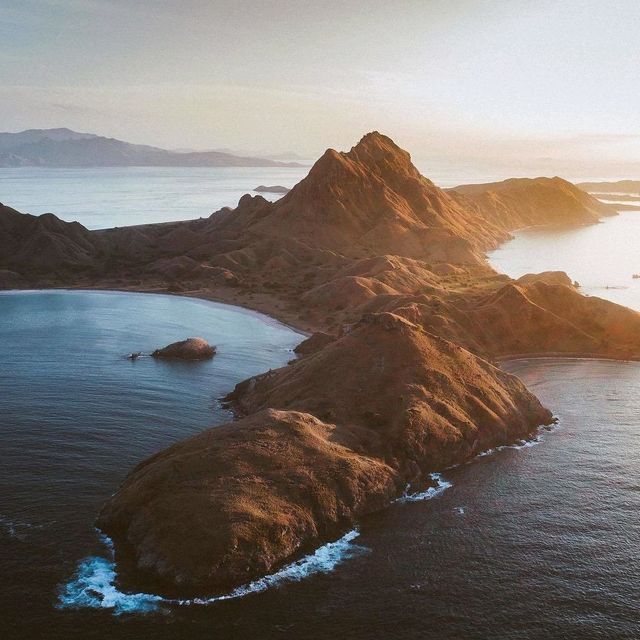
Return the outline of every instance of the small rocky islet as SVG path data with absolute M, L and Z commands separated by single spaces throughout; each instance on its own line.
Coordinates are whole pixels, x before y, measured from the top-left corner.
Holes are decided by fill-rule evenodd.
M 257 193 L 265 193 L 282 194 L 287 194 L 290 190 L 289 188 L 279 185 L 273 185 L 269 186 L 261 185 L 254 188 L 253 191 Z
M 151 355 L 153 358 L 173 360 L 198 361 L 207 360 L 213 358 L 217 351 L 216 347 L 209 344 L 205 339 L 198 337 L 192 337 L 184 340 L 172 343 L 162 348 L 154 350 Z

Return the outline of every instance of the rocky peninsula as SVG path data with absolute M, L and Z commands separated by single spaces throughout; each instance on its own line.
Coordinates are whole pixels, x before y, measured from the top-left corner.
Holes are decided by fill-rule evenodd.
M 166 291 L 227 301 L 265 311 L 301 328 L 322 333 L 301 344 L 299 358 L 287 366 L 240 383 L 225 399 L 239 419 L 176 444 L 138 465 L 100 512 L 98 526 L 114 540 L 117 560 L 131 586 L 149 579 L 163 594 L 204 595 L 230 588 L 267 572 L 351 528 L 362 516 L 384 507 L 407 490 L 425 486 L 431 473 L 464 461 L 483 450 L 524 438 L 553 417 L 520 382 L 491 363 L 510 354 L 561 354 L 640 359 L 640 313 L 578 292 L 562 275 L 529 276 L 516 281 L 492 271 L 483 254 L 509 237 L 513 229 L 539 223 L 591 224 L 616 211 L 560 178 L 510 181 L 442 190 L 418 172 L 408 154 L 386 137 L 374 131 L 347 153 L 328 150 L 299 184 L 275 203 L 246 194 L 235 209 L 223 209 L 206 219 L 90 232 L 76 223 L 66 223 L 51 215 L 35 217 L 0 208 L 0 274 L 6 286 L 67 286 Z

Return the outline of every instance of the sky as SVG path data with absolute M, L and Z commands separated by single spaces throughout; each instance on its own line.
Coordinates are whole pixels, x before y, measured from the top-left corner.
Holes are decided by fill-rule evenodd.
M 28 128 L 65 127 L 162 147 L 204 149 L 228 148 L 245 153 L 297 153 L 312 158 L 328 147 L 348 149 L 367 131 L 379 129 L 412 153 L 423 172 L 466 169 L 485 174 L 556 174 L 586 177 L 640 177 L 640 86 L 636 78 L 640 63 L 640 3 L 635 0 L 598 1 L 588 0 L 395 0 L 338 1 L 328 0 L 0 0 L 0 130 L 16 131 Z

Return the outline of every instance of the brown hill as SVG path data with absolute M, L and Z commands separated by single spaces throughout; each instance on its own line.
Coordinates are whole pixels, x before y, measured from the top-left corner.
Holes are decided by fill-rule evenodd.
M 252 228 L 265 234 L 302 239 L 351 257 L 391 254 L 414 258 L 476 263 L 478 259 L 473 250 L 482 240 L 490 238 L 492 231 L 462 208 L 442 190 L 420 174 L 411 162 L 409 154 L 395 145 L 388 137 L 375 132 L 366 135 L 346 154 L 329 149 L 315 164 L 308 175 Z
M 603 182 L 585 182 L 577 184 L 576 186 L 585 191 L 591 193 L 600 193 L 604 194 L 619 193 L 625 193 L 629 194 L 640 195 L 640 181 L 636 180 L 619 180 L 621 181 Z
M 516 355 L 556 354 L 609 357 L 623 359 L 640 359 L 640 313 L 599 298 L 582 296 L 574 287 L 532 279 L 528 282 L 508 282 L 485 292 L 479 291 L 466 293 L 448 292 L 439 296 L 417 296 L 383 300 L 367 305 L 367 309 L 390 310 L 419 324 L 429 331 L 462 345 L 479 355 L 492 358 Z
M 614 208 L 599 201 L 569 182 L 558 177 L 550 178 L 539 177 L 534 179 L 524 178 L 514 178 L 495 183 L 460 185 L 449 191 L 453 194 L 460 194 L 475 203 L 484 217 L 499 227 L 508 230 L 534 225 L 557 224 L 592 224 L 604 216 L 617 214 Z
M 549 423 L 552 415 L 513 377 L 455 345 L 430 334 L 391 313 L 366 316 L 349 334 L 291 365 L 240 384 L 229 398 L 238 412 L 251 417 L 203 433 L 174 446 L 138 466 L 100 513 L 99 526 L 114 539 L 122 560 L 160 581 L 166 591 L 201 594 L 237 585 L 272 570 L 305 549 L 349 529 L 357 519 L 388 504 L 408 486 L 422 487 L 429 473 L 463 461 L 488 448 L 524 438 L 541 423 Z
M 482 252 L 509 237 L 508 230 L 528 224 L 555 221 L 587 222 L 612 210 L 560 179 L 514 180 L 492 185 L 468 185 L 456 191 L 442 191 L 417 171 L 408 154 L 383 135 L 373 131 L 346 154 L 329 149 L 312 168 L 308 176 L 277 202 L 271 203 L 259 196 L 244 196 L 235 210 L 223 209 L 207 219 L 88 232 L 78 225 L 66 228 L 61 221 L 54 237 L 35 239 L 29 215 L 19 224 L 13 224 L 6 243 L 12 247 L 5 268 L 43 274 L 67 284 L 70 270 L 75 270 L 74 280 L 85 276 L 85 284 L 108 280 L 110 285 L 134 281 L 152 288 L 163 285 L 198 290 L 219 288 L 223 284 L 241 285 L 252 291 L 282 292 L 296 299 L 305 293 L 310 306 L 335 298 L 335 306 L 352 306 L 351 298 L 364 302 L 372 295 L 410 293 L 426 283 L 432 284 L 440 277 L 487 269 Z M 28 258 L 38 241 L 47 246 L 37 260 Z M 391 266 L 383 271 L 371 262 L 382 260 Z M 6 217 L 0 210 L 0 222 Z
M 90 232 L 77 222 L 66 223 L 50 213 L 36 216 L 21 213 L 0 203 L 0 267 L 17 271 L 26 276 L 32 273 L 45 273 L 52 275 L 61 270 L 91 269 L 96 252 L 95 240 Z

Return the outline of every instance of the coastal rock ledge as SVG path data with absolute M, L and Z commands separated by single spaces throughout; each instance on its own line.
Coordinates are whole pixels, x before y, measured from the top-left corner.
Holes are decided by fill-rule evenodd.
M 194 361 L 211 359 L 216 353 L 216 347 L 210 345 L 204 338 L 194 337 L 185 340 L 173 343 L 163 348 L 155 350 L 152 354 L 153 358 L 188 360 Z
M 116 559 L 133 589 L 152 584 L 156 592 L 185 597 L 217 594 L 266 574 L 348 530 L 365 515 L 381 509 L 406 491 L 425 488 L 430 474 L 469 459 L 481 451 L 527 437 L 540 425 L 550 423 L 552 416 L 518 379 L 462 348 L 436 336 L 390 312 L 366 315 L 350 332 L 292 364 L 240 383 L 226 400 L 241 419 L 208 430 L 176 444 L 139 464 L 101 511 L 97 524 L 115 543 Z

